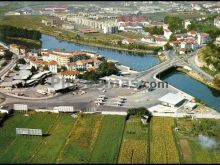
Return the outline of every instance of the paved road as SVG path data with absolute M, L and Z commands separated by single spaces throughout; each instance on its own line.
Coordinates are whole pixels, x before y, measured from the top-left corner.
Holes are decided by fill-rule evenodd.
M 195 60 L 196 56 L 198 52 L 197 50 L 196 52 L 194 52 L 188 56 L 188 63 L 191 68 L 195 71 L 196 71 L 204 76 L 205 76 L 206 79 L 211 80 L 213 79 L 213 76 L 210 75 L 199 67 L 199 66 L 196 65 Z

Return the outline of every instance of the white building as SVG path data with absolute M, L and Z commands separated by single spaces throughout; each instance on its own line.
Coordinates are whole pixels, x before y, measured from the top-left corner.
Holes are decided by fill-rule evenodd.
M 49 68 L 49 72 L 50 71 L 53 73 L 57 73 L 57 62 L 52 60 L 52 62 L 51 60 L 48 64 Z
M 164 37 L 169 40 L 170 37 L 172 33 L 169 29 L 163 29 L 164 33 Z
M 184 23 L 184 27 L 186 30 L 191 23 L 190 20 L 185 20 Z
M 158 100 L 162 102 L 162 104 L 170 107 L 178 107 L 182 105 L 185 101 L 185 97 L 181 95 L 172 93 L 169 93 L 160 98 Z

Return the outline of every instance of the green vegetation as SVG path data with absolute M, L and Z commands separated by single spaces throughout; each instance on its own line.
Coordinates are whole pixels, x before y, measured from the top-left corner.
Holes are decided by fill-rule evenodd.
M 208 44 L 206 47 L 202 48 L 200 54 L 199 53 L 199 58 L 203 59 L 201 60 L 203 61 L 208 65 L 206 66 L 213 65 L 217 72 L 219 72 L 220 70 L 220 47 L 217 46 L 213 44 Z
M 90 160 L 90 163 L 107 163 L 105 164 L 112 163 L 116 163 L 117 161 L 118 156 L 120 148 L 121 141 L 122 139 L 123 129 L 124 131 L 125 117 L 123 116 L 105 116 L 103 120 L 102 127 L 99 135 L 92 153 L 92 156 Z
M 5 148 L 0 151 L 0 163 L 144 163 L 142 164 L 151 163 L 220 163 L 220 120 L 208 119 L 201 119 L 193 120 L 190 118 L 153 117 L 148 125 L 143 125 L 140 120 L 140 115 L 144 112 L 137 113 L 137 109 L 143 112 L 143 108 L 137 108 L 136 115 L 130 115 L 125 123 L 125 116 L 90 114 L 79 114 L 77 119 L 72 118 L 69 114 L 59 114 L 28 112 L 29 116 L 25 116 L 21 113 L 15 113 L 4 121 L 0 128 L 0 148 Z M 15 134 L 15 128 L 39 128 L 43 130 L 44 136 L 42 137 L 20 136 Z M 199 138 L 201 134 L 209 138 L 215 139 L 217 143 L 213 148 L 208 148 L 202 145 Z M 3 117 L 0 113 L 0 120 Z
M 131 116 L 140 116 L 138 117 L 145 115 L 147 115 L 149 117 L 149 121 L 152 116 L 152 113 L 149 111 L 144 107 L 140 107 L 138 108 L 132 108 L 128 109 L 127 114 L 127 118 L 129 118 Z
M 25 62 L 24 58 L 20 58 L 17 60 L 17 64 L 26 64 L 26 60 Z
M 99 115 L 85 115 L 81 114 L 78 118 L 73 128 L 72 132 L 69 136 L 68 140 L 66 141 L 65 145 L 60 154 L 58 160 L 57 158 L 57 162 L 62 163 L 89 163 L 89 158 L 90 158 L 98 135 L 100 131 L 103 118 L 103 116 Z
M 123 139 L 119 156 L 118 163 L 126 163 L 133 164 L 131 163 L 140 164 L 145 164 L 149 161 L 147 155 L 148 157 L 148 152 L 147 154 L 148 148 L 147 140 L 148 136 L 148 130 L 147 126 L 142 124 L 140 118 L 140 116 L 131 116 L 126 122 L 125 130 L 123 135 Z
M 7 65 L 8 64 L 7 61 L 4 61 L 1 65 L 1 67 L 3 67 Z
M 185 163 L 220 163 L 220 147 L 216 146 L 211 148 L 207 148 L 204 146 L 202 146 L 198 139 L 198 135 L 200 134 L 204 135 L 209 138 L 214 138 L 219 144 L 220 138 L 220 120 L 208 119 L 192 120 L 189 118 L 178 118 L 180 119 L 176 119 L 176 126 L 178 127 L 179 131 L 175 133 L 179 144 L 180 151 L 182 154 L 182 162 Z
M 13 26 L 7 25 L 1 25 L 0 28 L 0 32 L 3 36 L 12 37 L 18 37 L 30 39 L 35 40 L 39 40 L 41 37 L 41 33 L 39 31 L 33 30 L 29 30 L 22 28 L 18 28 Z
M 15 114 L 15 115 L 11 117 L 3 123 L 3 127 L 0 128 L 0 147 L 5 149 L 4 150 L 0 150 L 0 162 L 3 163 L 22 163 L 29 162 L 28 160 L 33 154 L 38 146 L 48 137 L 34 137 L 16 136 L 15 132 L 15 128 L 38 128 L 42 129 L 44 134 L 48 134 L 51 126 L 55 120 L 57 116 L 58 115 L 43 113 L 33 113 L 29 116 L 27 117 L 23 115 L 25 114 Z
M 176 33 L 177 32 L 184 32 L 184 30 L 183 19 L 177 16 L 167 16 L 164 18 L 164 22 L 169 25 L 168 26 L 168 27 L 171 31 Z
M 44 140 L 44 142 L 39 145 L 38 148 L 32 156 L 30 160 L 31 163 L 56 163 L 56 160 L 65 142 L 68 137 L 69 133 L 71 130 L 74 124 L 74 119 L 69 115 L 64 114 L 60 114 L 57 118 L 55 123 L 51 126 L 49 133 L 48 131 L 49 136 Z M 46 147 L 45 145 L 46 143 Z
M 156 35 L 154 34 L 159 35 L 163 35 L 164 34 L 162 25 L 161 27 L 154 26 L 152 27 L 144 27 L 144 31 L 147 32 L 148 32 L 152 35 Z
M 78 78 L 89 80 L 97 81 L 98 79 L 102 77 L 107 76 L 114 74 L 118 74 L 119 72 L 118 68 L 116 67 L 114 63 L 110 62 L 106 62 L 108 61 L 104 59 L 103 61 L 102 59 L 102 63 L 101 63 L 96 71 L 92 70 L 93 71 L 87 71 L 83 74 L 82 75 L 78 75 Z
M 11 59 L 13 55 L 13 53 L 8 50 L 6 50 L 4 55 L 2 56 L 0 56 L 6 60 L 11 60 Z

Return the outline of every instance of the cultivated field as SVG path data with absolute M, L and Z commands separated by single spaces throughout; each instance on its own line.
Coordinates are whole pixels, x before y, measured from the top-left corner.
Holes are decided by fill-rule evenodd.
M 151 163 L 220 163 L 220 120 L 208 120 L 204 122 L 185 118 L 178 119 L 159 117 L 153 117 L 148 125 L 141 125 L 140 116 L 131 116 L 126 122 L 125 116 L 109 115 L 87 114 L 81 114 L 75 119 L 68 114 L 58 114 L 30 112 L 28 117 L 23 114 L 15 113 L 5 121 L 0 127 L 0 163 L 133 163 L 138 163 L 142 164 Z M 15 134 L 15 127 L 22 128 L 39 128 L 43 130 L 44 136 L 42 137 L 20 136 Z M 198 138 L 198 134 L 203 134 L 216 139 L 217 142 L 213 149 L 202 146 Z M 178 127 L 178 131 L 173 129 Z
M 114 116 L 108 115 L 110 116 L 105 116 L 103 121 L 101 130 L 94 148 L 91 159 L 90 158 L 90 163 L 116 163 L 117 161 L 118 156 L 120 148 L 122 138 L 124 127 L 125 121 L 125 117 L 123 116 Z
M 147 155 L 148 155 L 147 150 L 148 150 L 147 146 L 148 132 L 147 126 L 142 125 L 141 120 L 140 122 L 140 117 L 134 116 L 136 117 L 132 117 L 132 115 L 126 122 L 126 123 L 125 129 L 123 137 L 122 146 L 120 152 L 118 163 L 135 163 L 146 164 L 148 160 Z
M 13 116 L 6 120 L 0 129 L 0 163 L 79 163 L 102 162 L 112 163 L 116 162 L 120 147 L 124 124 L 125 117 L 119 116 L 86 115 L 81 115 L 76 119 L 72 118 L 69 114 L 59 114 L 39 113 L 31 112 L 28 117 L 23 114 L 16 113 Z M 15 134 L 15 127 L 24 128 L 38 128 L 42 129 L 45 136 L 41 137 L 20 136 Z
M 173 134 L 174 120 L 173 118 L 153 117 L 151 123 L 151 128 L 150 137 L 151 135 L 150 142 L 150 162 L 153 163 L 179 163 L 179 157 L 178 152 Z

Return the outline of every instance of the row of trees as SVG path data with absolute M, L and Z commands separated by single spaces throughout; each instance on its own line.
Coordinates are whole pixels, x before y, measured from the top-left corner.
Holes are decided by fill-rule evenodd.
M 152 27 L 144 27 L 144 31 L 147 32 L 148 32 L 152 35 L 163 35 L 164 34 L 163 29 L 163 27 L 161 26 L 159 27 L 156 26 Z
M 14 37 L 18 37 L 30 39 L 35 40 L 40 40 L 41 36 L 41 33 L 39 31 L 33 30 L 29 30 L 21 28 L 13 27 L 15 26 L 5 25 L 1 25 L 0 28 L 0 33 L 4 36 Z

